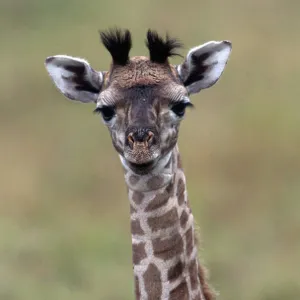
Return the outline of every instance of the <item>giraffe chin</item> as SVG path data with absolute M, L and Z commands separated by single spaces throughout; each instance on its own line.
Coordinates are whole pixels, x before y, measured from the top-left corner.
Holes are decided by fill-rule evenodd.
M 158 161 L 157 157 L 156 159 L 150 161 L 145 163 L 136 163 L 128 161 L 127 162 L 128 167 L 135 173 L 141 175 L 151 172 L 156 166 Z

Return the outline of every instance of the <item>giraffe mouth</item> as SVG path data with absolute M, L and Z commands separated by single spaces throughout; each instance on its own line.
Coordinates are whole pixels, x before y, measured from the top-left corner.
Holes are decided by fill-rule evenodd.
M 136 163 L 128 161 L 127 162 L 130 169 L 139 174 L 141 174 L 146 173 L 150 171 L 156 166 L 157 160 L 158 159 L 155 159 L 145 163 Z
M 160 153 L 159 149 L 147 149 L 143 148 L 141 149 L 136 149 L 129 151 L 125 151 L 124 154 L 124 158 L 126 161 L 127 166 L 134 172 L 141 174 L 152 171 L 154 169 L 158 162 L 160 157 Z

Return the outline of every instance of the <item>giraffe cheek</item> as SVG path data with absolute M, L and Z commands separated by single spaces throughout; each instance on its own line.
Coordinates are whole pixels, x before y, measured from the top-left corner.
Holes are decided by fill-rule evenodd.
M 171 150 L 173 149 L 177 142 L 177 130 L 171 129 L 169 129 L 167 133 L 162 136 L 161 146 L 162 154 L 166 154 L 167 153 Z
M 123 150 L 124 148 L 122 143 L 118 140 L 117 141 L 113 140 L 112 139 L 113 145 L 114 147 L 119 154 L 123 156 L 124 154 L 124 150 Z

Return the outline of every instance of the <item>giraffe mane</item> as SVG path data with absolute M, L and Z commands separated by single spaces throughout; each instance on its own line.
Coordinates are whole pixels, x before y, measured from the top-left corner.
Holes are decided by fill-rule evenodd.
M 171 38 L 167 33 L 165 39 L 158 35 L 156 31 L 149 29 L 147 33 L 147 38 L 145 42 L 148 49 L 149 49 L 150 55 L 150 60 L 154 62 L 160 63 L 164 63 L 168 61 L 168 57 L 175 56 L 182 56 L 176 52 L 177 49 L 182 48 L 182 44 L 178 39 L 174 38 Z
M 106 31 L 101 31 L 100 34 L 100 38 L 102 42 L 102 43 L 105 47 L 110 53 L 112 57 L 113 61 L 114 64 L 121 65 L 123 66 L 127 64 L 129 60 L 129 53 L 132 46 L 132 40 L 130 31 L 127 29 L 123 30 L 118 28 L 112 28 L 114 29 L 109 29 Z

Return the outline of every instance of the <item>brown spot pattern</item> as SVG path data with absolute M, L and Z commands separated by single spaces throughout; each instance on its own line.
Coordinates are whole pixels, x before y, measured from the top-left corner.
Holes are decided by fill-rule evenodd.
M 147 183 L 148 187 L 153 190 L 158 189 L 162 183 L 162 179 L 163 180 L 161 176 L 157 175 L 158 176 L 153 176 Z
M 135 175 L 131 175 L 129 178 L 129 182 L 131 185 L 135 185 L 139 180 L 140 179 L 139 176 Z
M 139 235 L 143 235 L 144 233 L 143 229 L 141 227 L 140 222 L 137 218 L 136 220 L 131 220 L 131 233 L 134 234 Z
M 166 190 L 170 197 L 172 197 L 174 194 L 174 184 L 172 181 L 166 188 Z
M 169 198 L 169 193 L 166 191 L 165 191 L 162 193 L 157 194 L 154 198 L 148 205 L 145 210 L 147 212 L 155 210 L 163 206 L 168 202 Z
M 161 229 L 165 229 L 175 225 L 178 221 L 178 215 L 176 207 L 174 207 L 169 211 L 161 216 L 157 217 L 152 217 L 148 218 L 148 224 L 152 230 L 153 231 L 157 231 Z
M 186 233 L 185 237 L 186 239 L 186 252 L 188 258 L 191 254 L 193 250 L 194 245 L 193 236 L 193 228 L 191 227 Z
M 167 153 L 172 150 L 175 146 L 177 142 L 178 133 L 177 130 L 179 129 L 176 129 L 176 131 L 170 134 L 166 139 L 164 143 L 164 146 L 162 150 L 162 153 L 166 154 Z
M 145 249 L 145 243 L 141 243 L 137 244 L 132 244 L 133 258 L 133 264 L 136 265 L 140 263 L 143 259 L 147 257 Z
M 140 300 L 141 299 L 141 295 L 140 290 L 138 278 L 139 277 L 135 276 L 135 292 L 136 300 Z
M 182 169 L 183 168 L 182 165 L 182 161 L 180 155 L 181 154 L 178 154 L 177 159 L 177 167 L 178 169 Z
M 132 214 L 136 212 L 137 212 L 135 208 L 131 205 L 130 206 L 130 214 Z
M 183 253 L 183 242 L 182 238 L 179 233 L 176 233 L 176 234 L 167 239 L 162 240 L 161 238 L 157 238 L 152 241 L 153 251 L 153 252 L 155 256 L 164 260 L 168 260 L 174 257 L 174 256 L 179 255 Z
M 143 277 L 145 284 L 145 289 L 148 295 L 148 300 L 156 300 L 160 299 L 162 291 L 162 287 L 161 276 L 159 269 L 153 264 L 149 264 L 149 265 L 146 271 L 143 276 Z
M 180 223 L 182 228 L 185 228 L 186 225 L 188 220 L 189 215 L 187 214 L 186 210 L 184 210 L 181 215 L 180 218 Z
M 168 279 L 169 281 L 173 281 L 175 280 L 182 274 L 184 266 L 183 265 L 182 261 L 179 261 L 179 262 L 170 268 L 168 272 Z
M 188 290 L 186 281 L 185 281 L 181 283 L 178 286 L 170 292 L 169 300 L 189 300 Z
M 177 191 L 178 203 L 181 206 L 184 202 L 184 198 L 185 186 L 184 182 L 182 178 L 181 177 L 178 181 Z
M 141 204 L 144 197 L 144 194 L 138 191 L 134 191 L 132 195 L 132 199 L 137 205 Z
M 199 292 L 191 298 L 193 299 L 191 300 L 201 300 L 202 299 L 200 293 Z M 205 300 L 207 299 L 206 297 Z

